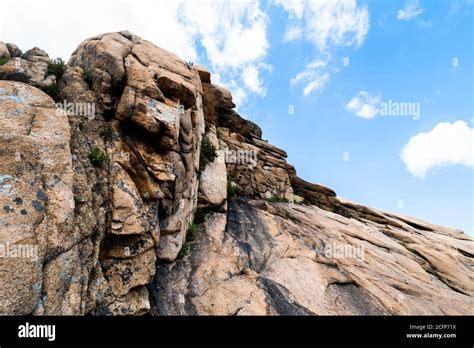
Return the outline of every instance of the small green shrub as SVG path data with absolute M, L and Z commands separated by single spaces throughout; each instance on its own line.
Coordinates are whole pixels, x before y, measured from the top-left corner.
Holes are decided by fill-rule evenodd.
M 76 204 L 78 204 L 86 202 L 86 201 L 83 197 L 78 195 L 74 195 L 74 200 Z
M 187 232 L 186 239 L 187 242 L 191 242 L 195 240 L 197 236 L 198 225 L 193 222 L 194 223 L 191 223 Z
M 66 70 L 67 66 L 64 61 L 60 58 L 57 58 L 50 61 L 48 65 L 48 75 L 55 75 L 57 81 L 61 78 Z
M 227 185 L 227 197 L 230 198 L 235 196 L 236 195 L 234 186 L 232 185 L 232 181 L 229 179 L 228 178 Z
M 190 249 L 190 247 L 188 243 L 186 242 L 184 243 L 183 243 L 182 247 L 178 254 L 178 258 L 183 258 L 189 253 Z
M 200 158 L 199 167 L 199 174 L 201 174 L 204 170 L 208 163 L 210 163 L 214 161 L 214 160 L 217 155 L 215 146 L 213 145 L 207 136 L 204 136 L 201 142 Z
M 194 216 L 194 220 L 193 223 L 197 225 L 199 225 L 203 223 L 205 219 L 206 211 L 202 208 L 197 208 Z
M 91 71 L 86 69 L 86 70 L 83 71 L 83 77 L 84 81 L 89 85 L 90 88 L 92 86 L 93 78 L 92 72 Z
M 89 158 L 93 166 L 97 167 L 101 167 L 103 168 L 109 162 L 109 158 L 107 154 L 102 150 L 99 147 L 95 146 L 92 150 L 89 156 Z
M 194 220 L 190 225 L 187 231 L 186 236 L 186 240 L 181 249 L 178 255 L 179 258 L 182 258 L 188 254 L 190 250 L 190 243 L 196 240 L 199 227 L 199 225 L 203 223 L 205 219 L 206 211 L 202 208 L 197 208 L 194 216 Z
M 112 129 L 109 127 L 105 127 L 101 129 L 99 135 L 106 141 L 110 141 L 112 138 Z
M 271 198 L 267 199 L 270 202 L 278 202 L 287 203 L 289 202 L 287 198 L 283 197 L 284 196 L 273 195 Z
M 11 58 L 0 58 L 0 66 L 6 64 L 10 59 Z
M 56 82 L 53 82 L 48 85 L 43 87 L 40 87 L 42 91 L 49 95 L 50 96 L 56 101 L 58 101 L 59 95 L 59 90 L 58 86 Z

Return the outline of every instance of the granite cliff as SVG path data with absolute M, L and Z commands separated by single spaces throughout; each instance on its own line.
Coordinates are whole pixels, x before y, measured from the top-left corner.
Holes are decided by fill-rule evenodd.
M 203 67 L 184 62 L 180 58 L 127 31 L 99 35 L 81 42 L 65 66 L 37 47 L 23 53 L 15 44 L 0 44 L 0 314 L 23 315 L 205 315 L 288 314 L 305 315 L 336 314 L 474 314 L 474 241 L 463 232 L 342 200 L 332 189 L 298 178 L 295 168 L 286 161 L 287 153 L 264 140 L 260 127 L 238 115 L 229 90 L 212 83 L 210 73 Z

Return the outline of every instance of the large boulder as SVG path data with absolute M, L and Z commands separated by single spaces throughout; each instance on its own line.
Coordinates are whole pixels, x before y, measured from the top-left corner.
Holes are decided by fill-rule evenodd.
M 224 203 L 227 197 L 227 175 L 225 161 L 225 156 L 222 151 L 218 151 L 217 155 L 214 161 L 208 164 L 202 173 L 200 179 L 200 191 L 202 194 L 202 198 L 206 205 L 212 207 L 219 207 Z
M 54 75 L 48 75 L 48 67 L 50 59 L 46 52 L 36 47 L 28 51 L 21 55 L 21 52 L 16 45 L 9 44 L 5 45 L 0 43 L 0 55 L 4 54 L 9 60 L 4 64 L 0 66 L 0 80 L 11 80 L 23 82 L 40 88 L 48 86 L 57 81 Z
M 0 41 L 0 59 L 2 59 L 7 60 L 11 58 L 11 55 L 8 48 L 6 44 Z

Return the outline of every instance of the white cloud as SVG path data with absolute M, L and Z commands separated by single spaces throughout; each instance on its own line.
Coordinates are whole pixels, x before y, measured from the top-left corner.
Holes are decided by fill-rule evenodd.
M 302 0 L 298 1 L 290 0 L 275 0 L 276 3 L 282 6 L 285 10 L 294 15 L 290 20 L 290 24 L 284 37 L 294 37 L 298 39 L 299 35 L 288 35 L 288 31 L 293 32 L 300 30 L 304 31 L 305 38 L 315 44 L 319 49 L 323 51 L 332 45 L 337 46 L 349 46 L 354 44 L 359 45 L 362 43 L 369 29 L 369 14 L 366 6 L 358 6 L 356 0 L 344 0 L 340 1 L 328 0 Z
M 423 178 L 429 170 L 451 165 L 459 164 L 474 168 L 474 128 L 470 128 L 465 121 L 460 120 L 453 123 L 445 122 L 438 123 L 432 130 L 426 133 L 420 133 L 410 139 L 401 152 L 401 157 L 408 171 L 417 177 Z
M 417 0 L 408 0 L 405 5 L 403 9 L 399 11 L 399 14 L 398 18 L 402 20 L 408 21 L 416 17 L 421 14 L 424 10 L 424 9 L 419 6 L 419 1 Z
M 326 72 L 321 76 L 315 79 L 314 79 L 309 83 L 306 86 L 303 90 L 303 96 L 307 96 L 311 93 L 316 90 L 320 90 L 324 88 L 326 84 L 329 80 L 329 74 Z
M 353 113 L 357 116 L 366 119 L 371 119 L 375 117 L 379 114 L 379 108 L 381 99 L 380 95 L 371 96 L 367 91 L 361 91 L 347 103 L 345 107 L 346 110 Z
M 290 25 L 285 32 L 283 40 L 285 42 L 287 42 L 300 39 L 302 35 L 303 31 L 303 30 L 300 26 L 294 25 Z
M 283 40 L 288 41 L 304 39 L 312 43 L 320 53 L 318 56 L 328 57 L 333 49 L 340 47 L 354 46 L 359 47 L 363 42 L 369 30 L 369 13 L 366 6 L 359 6 L 355 0 L 344 0 L 340 1 L 328 0 L 273 0 L 290 14 L 288 24 Z M 304 83 L 303 94 L 307 96 L 314 91 L 321 90 L 329 80 L 329 72 L 328 67 L 322 72 L 320 67 L 312 69 L 309 63 L 303 71 L 291 80 L 292 86 L 297 81 Z
M 138 0 L 84 0 L 80 2 L 72 0 L 18 0 L 3 0 L 0 15 L 0 41 L 13 42 L 25 51 L 35 46 L 41 47 L 53 57 L 60 56 L 66 60 L 82 40 L 106 32 L 118 31 L 126 29 L 178 55 L 184 60 L 198 62 L 207 57 L 212 72 L 221 76 L 220 82 L 235 91 L 234 87 L 243 84 L 243 73 L 249 69 L 257 69 L 257 77 L 261 82 L 261 73 L 265 68 L 265 60 L 269 46 L 267 35 L 268 18 L 261 8 L 259 1 L 232 1 Z M 239 93 L 264 95 L 262 84 L 259 89 Z M 202 56 L 198 49 L 199 45 L 205 49 Z M 233 79 L 238 83 L 232 84 Z
M 307 0 L 276 0 L 273 2 L 281 6 L 288 12 L 289 12 L 289 18 L 292 19 L 297 18 L 301 18 L 302 16 L 306 6 Z
M 230 89 L 237 107 L 246 101 L 251 93 L 264 97 L 266 93 L 261 76 L 262 71 L 270 69 L 265 60 L 269 44 L 267 37 L 267 28 L 269 20 L 267 16 L 261 9 L 259 1 L 187 1 L 181 0 L 182 17 L 181 22 L 188 30 L 195 33 L 193 39 L 199 41 L 205 51 L 213 72 L 219 76 L 219 83 Z M 245 91 L 242 86 L 246 87 Z
M 250 65 L 243 70 L 242 77 L 243 81 L 246 87 L 251 91 L 263 96 L 264 94 L 265 96 L 265 91 L 262 85 L 262 81 L 259 76 L 259 71 L 256 65 Z
M 248 96 L 244 89 L 240 87 L 236 87 L 235 84 L 231 83 L 230 86 L 230 88 L 234 91 L 233 94 L 233 100 L 236 105 L 241 105 L 247 100 Z
M 474 5 L 474 0 L 452 0 L 451 2 L 450 0 L 451 6 L 447 15 L 448 17 L 456 15 L 459 13 L 463 13 L 464 11 L 469 10 L 469 7 Z
M 329 80 L 329 74 L 326 69 L 327 65 L 327 60 L 317 59 L 305 66 L 305 69 L 290 80 L 290 85 L 293 86 L 297 85 L 302 82 L 306 84 L 303 90 L 303 95 L 306 96 L 312 92 L 318 90 L 322 90 L 325 86 Z
M 182 25 L 188 25 L 189 29 L 196 32 L 212 64 L 217 67 L 239 67 L 243 64 L 257 61 L 265 57 L 269 44 L 266 37 L 266 32 L 268 21 L 267 15 L 261 9 L 258 1 L 234 1 L 230 2 L 218 1 L 185 1 L 181 0 Z

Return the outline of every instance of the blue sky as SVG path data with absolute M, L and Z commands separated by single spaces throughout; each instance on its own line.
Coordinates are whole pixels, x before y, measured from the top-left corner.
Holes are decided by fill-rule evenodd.
M 421 132 L 430 132 L 438 123 L 464 120 L 469 127 L 473 128 L 473 8 L 463 3 L 462 8 L 448 16 L 453 4 L 447 1 L 432 1 L 418 4 L 424 9 L 420 15 L 408 21 L 398 20 L 398 11 L 406 3 L 393 1 L 367 1 L 370 17 L 370 28 L 361 47 L 335 47 L 333 54 L 332 67 L 341 71 L 330 74 L 330 80 L 321 91 L 303 97 L 300 88 L 289 88 L 288 83 L 298 72 L 302 65 L 314 59 L 319 53 L 312 43 L 304 40 L 293 42 L 281 42 L 286 19 L 280 8 L 271 8 L 271 16 L 269 62 L 274 68 L 266 79 L 267 96 L 241 108 L 243 114 L 249 116 L 262 126 L 265 138 L 288 151 L 290 162 L 296 166 L 299 175 L 308 180 L 330 186 L 340 195 L 353 201 L 462 229 L 468 233 L 473 234 L 473 166 L 454 164 L 428 170 L 424 178 L 416 177 L 407 170 L 400 156 L 402 149 L 409 139 Z M 367 120 L 345 110 L 346 103 L 362 90 L 396 101 L 420 103 L 420 118 L 415 120 L 411 117 L 377 117 Z M 349 67 L 343 67 L 343 57 L 349 57 Z M 288 114 L 288 105 L 294 105 L 294 115 Z M 452 66 L 454 56 L 458 58 L 458 67 Z M 344 152 L 348 153 L 348 161 L 344 161 Z M 471 134 L 471 157 L 473 143 Z
M 210 67 L 213 80 L 231 89 L 241 114 L 259 124 L 263 130 L 263 137 L 287 151 L 301 178 L 331 187 L 342 197 L 363 204 L 461 229 L 472 235 L 474 231 L 473 86 L 473 0 L 405 0 L 381 1 L 332 0 L 215 1 L 159 1 L 133 0 L 113 1 L 6 0 L 0 15 L 0 41 L 17 43 L 24 51 L 34 46 L 43 47 L 51 56 L 67 58 L 83 39 L 100 33 L 127 29 L 189 60 Z M 419 115 L 383 116 L 380 106 L 390 100 L 396 103 L 413 103 L 419 106 Z

